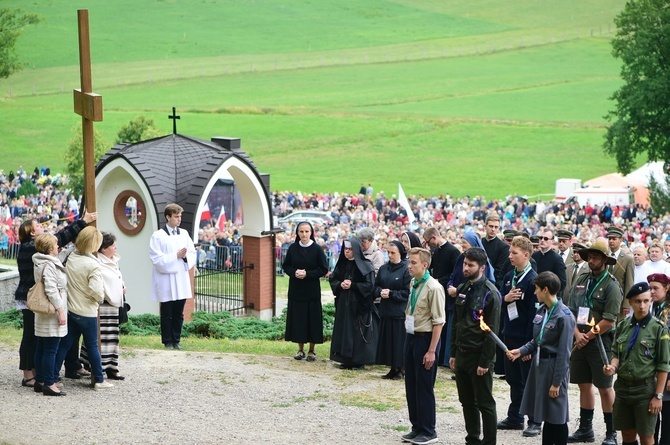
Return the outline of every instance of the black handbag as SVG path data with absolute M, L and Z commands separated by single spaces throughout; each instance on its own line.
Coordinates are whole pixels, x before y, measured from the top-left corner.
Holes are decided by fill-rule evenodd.
M 119 324 L 123 324 L 128 322 L 128 312 L 130 312 L 131 308 L 129 304 L 124 301 L 124 304 L 120 307 L 119 308 Z

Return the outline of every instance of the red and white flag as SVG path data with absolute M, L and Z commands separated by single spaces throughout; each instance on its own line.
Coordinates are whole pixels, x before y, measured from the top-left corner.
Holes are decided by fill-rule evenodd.
M 225 206 L 223 205 L 222 204 L 220 214 L 217 223 L 217 227 L 219 231 L 223 231 L 225 228 L 226 217 L 225 210 Z
M 201 211 L 200 220 L 202 221 L 206 221 L 211 219 L 212 218 L 210 210 L 207 202 L 206 201 Z

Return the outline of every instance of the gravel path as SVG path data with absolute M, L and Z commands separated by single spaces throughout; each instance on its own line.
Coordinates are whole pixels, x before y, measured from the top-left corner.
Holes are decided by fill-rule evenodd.
M 248 444 L 257 443 L 280 444 L 401 444 L 399 437 L 409 425 L 404 401 L 404 384 L 400 381 L 387 381 L 379 378 L 387 369 L 375 366 L 364 371 L 342 371 L 321 357 L 315 364 L 282 357 L 158 350 L 127 350 L 122 352 L 121 368 L 127 379 L 109 390 L 97 392 L 86 387 L 83 381 L 65 380 L 66 397 L 44 397 L 20 386 L 17 351 L 0 341 L 0 444 L 52 445 L 57 444 Z M 465 434 L 454 382 L 449 378 L 450 372 L 440 367 L 437 384 L 438 406 L 437 426 L 441 444 L 463 444 Z M 502 445 L 539 444 L 540 438 L 522 438 L 520 432 L 500 431 L 497 442 Z M 503 418 L 507 408 L 507 385 L 503 381 L 495 380 L 499 419 Z M 599 408 L 596 412 L 597 442 L 604 434 Z M 571 397 L 573 420 L 578 412 L 576 391 L 573 387 Z

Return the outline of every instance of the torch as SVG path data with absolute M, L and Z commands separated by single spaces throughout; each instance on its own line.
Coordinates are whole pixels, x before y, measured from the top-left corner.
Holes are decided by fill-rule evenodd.
M 602 338 L 600 334 L 600 329 L 598 325 L 594 322 L 594 318 L 592 317 L 591 321 L 587 324 L 591 326 L 591 331 L 595 336 L 600 355 L 604 365 L 609 365 L 609 361 L 605 350 L 604 345 Z
M 490 328 L 484 321 L 483 312 L 480 310 L 479 317 L 480 327 L 483 331 L 488 333 L 494 341 L 506 354 L 509 353 L 509 349 L 504 343 Z

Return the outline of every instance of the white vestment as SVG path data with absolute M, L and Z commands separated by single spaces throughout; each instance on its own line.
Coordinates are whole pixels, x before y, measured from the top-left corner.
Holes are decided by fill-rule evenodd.
M 178 234 L 169 236 L 163 228 L 154 232 L 150 240 L 150 257 L 153 267 L 150 295 L 151 299 L 158 302 L 166 302 L 192 298 L 192 292 L 189 271 L 196 263 L 196 251 L 192 240 L 186 230 L 180 229 Z M 187 248 L 186 260 L 177 257 L 177 253 L 183 247 Z

